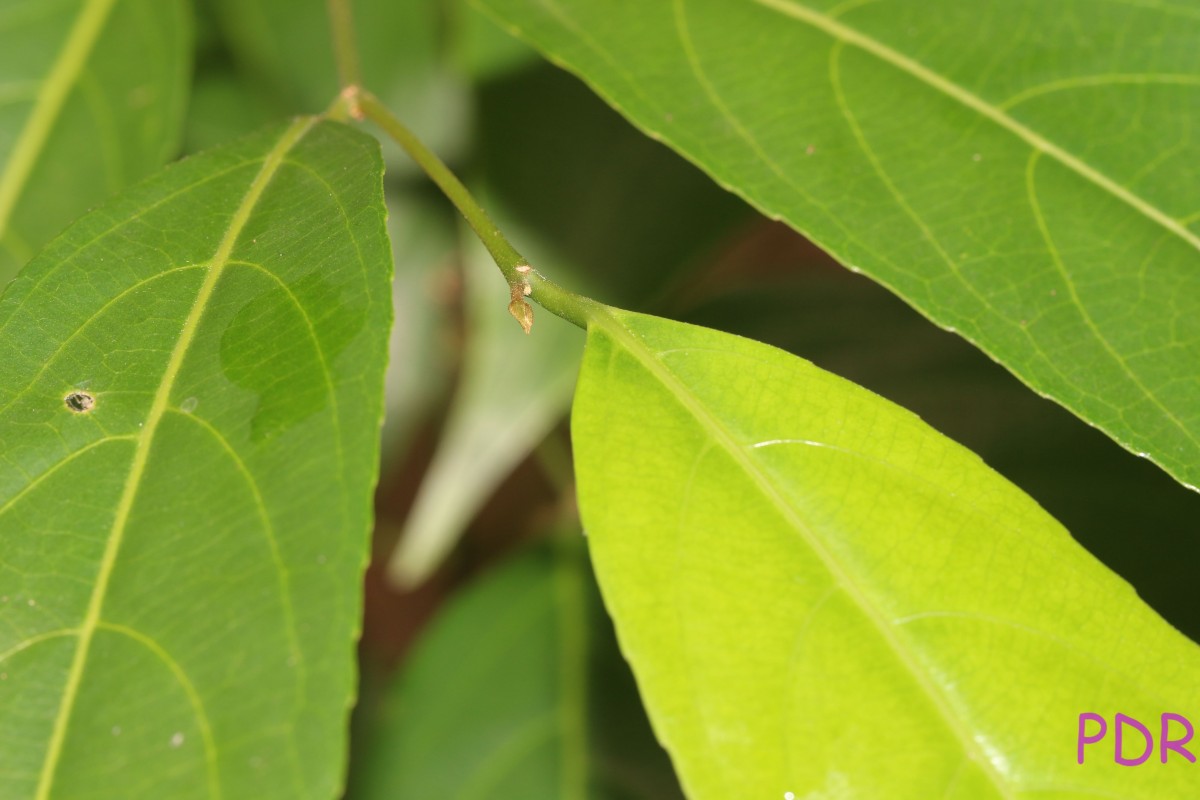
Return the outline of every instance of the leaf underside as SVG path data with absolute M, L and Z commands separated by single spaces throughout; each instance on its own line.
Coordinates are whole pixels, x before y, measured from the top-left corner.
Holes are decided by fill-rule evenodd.
M 736 336 L 615 310 L 592 322 L 572 417 L 580 508 L 605 599 L 661 740 L 670 751 L 689 797 L 885 797 L 903 800 L 1107 796 L 1151 799 L 1190 796 L 1200 788 L 1200 774 L 1182 758 L 1144 770 L 1114 765 L 1110 739 L 1091 750 L 1085 767 L 1074 762 L 1078 714 L 1131 714 L 1155 728 L 1161 712 L 1197 709 L 1200 650 L 1153 613 L 1127 585 L 1084 551 L 1037 505 L 966 450 L 941 436 L 907 411 L 784 352 Z
M 376 142 L 341 125 L 308 118 L 264 132 L 178 163 L 74 224 L 26 268 L 0 299 L 0 585 L 0 731 L 0 796 L 98 798 L 331 797 L 342 782 L 345 719 L 355 683 L 354 652 L 378 441 L 390 300 L 391 261 L 384 225 L 381 163 Z
M 1192 132 L 1200 121 L 1200 14 L 1190 6 L 1105 0 L 897 3 L 824 0 L 678 0 L 649 4 L 632 0 L 481 0 L 484 7 L 555 60 L 576 72 L 640 127 L 666 142 L 766 213 L 786 220 L 844 262 L 886 285 L 933 320 L 974 342 L 1026 382 L 1192 487 L 1200 486 L 1200 163 Z

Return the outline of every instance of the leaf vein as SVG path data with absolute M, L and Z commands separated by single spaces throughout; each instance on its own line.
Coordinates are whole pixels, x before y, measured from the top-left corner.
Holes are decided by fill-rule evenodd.
M 880 261 L 889 265 L 898 272 L 904 272 L 914 279 L 925 280 L 920 276 L 909 273 L 885 254 L 878 251 L 870 244 L 862 240 L 854 230 L 847 228 L 841 219 L 825 214 L 823 206 L 798 183 L 776 162 L 753 135 L 731 111 L 709 79 L 701 63 L 687 23 L 684 0 L 673 0 L 675 28 L 690 69 L 701 89 L 711 104 L 758 160 L 794 193 L 801 197 L 813 208 L 824 214 L 828 222 L 838 229 L 841 234 Z M 728 189 L 737 193 L 753 206 L 758 205 L 737 187 L 727 186 Z
M 295 671 L 295 682 L 293 686 L 292 716 L 294 720 L 298 717 L 307 683 L 307 668 L 300 645 L 294 605 L 290 585 L 291 576 L 281 552 L 276 531 L 267 509 L 259 484 L 238 453 L 218 429 L 200 416 L 172 407 L 171 412 L 196 424 L 209 433 L 229 457 L 251 493 L 271 557 L 276 566 L 276 587 L 280 600 L 291 664 Z M 297 798 L 304 794 L 301 778 L 300 756 L 295 736 L 297 725 L 290 725 L 285 732 L 293 769 L 292 775 Z
M 832 38 L 854 46 L 985 117 L 1023 141 L 1035 150 L 1046 154 L 1172 233 L 1195 249 L 1200 250 L 1200 238 L 1160 209 L 1084 161 L 1009 115 L 1002 109 L 935 72 L 927 66 L 825 14 L 789 0 L 752 0 L 757 4 L 820 30 Z
M 68 268 L 69 261 L 86 248 L 100 240 L 131 224 L 131 219 L 123 218 L 110 227 L 75 246 L 70 253 L 60 255 L 59 260 L 55 267 L 42 273 L 34 283 L 25 290 L 26 294 L 31 293 L 41 286 L 45 280 L 57 274 L 60 270 Z M 138 209 L 138 216 L 141 217 L 182 195 L 210 182 L 221 178 L 249 164 L 256 163 L 257 159 L 249 159 L 244 161 L 240 161 L 214 173 L 208 173 L 201 178 L 166 195 L 148 206 Z M 0 334 L 4 333 L 8 325 L 13 319 L 11 312 L 8 316 L 0 318 Z M 13 296 L 13 292 L 6 292 L 1 296 L 7 300 Z
M 94 312 L 80 322 L 55 350 L 45 356 L 42 366 L 37 373 L 24 384 L 25 388 L 19 392 L 7 403 L 0 407 L 1 415 L 35 388 L 38 382 L 73 341 L 84 333 L 86 329 L 114 305 L 129 295 L 163 277 L 175 273 L 192 269 L 201 269 L 205 265 L 186 265 L 171 268 L 139 280 L 115 295 Z
M 207 277 L 202 285 L 170 357 L 138 439 L 137 446 L 97 575 L 96 582 L 83 623 L 75 655 L 70 668 L 44 760 L 35 796 L 36 800 L 45 800 L 49 798 L 75 700 L 82 678 L 92 637 L 98 625 L 108 585 L 130 517 L 134 501 L 143 476 L 156 429 L 167 409 L 170 393 L 211 296 L 241 232 L 286 153 L 305 135 L 315 122 L 315 118 L 300 118 L 286 129 L 275 145 L 263 159 L 262 166 L 250 184 L 214 254 Z
M 1050 81 L 1023 89 L 997 104 L 998 109 L 1005 111 L 1036 97 L 1055 92 L 1069 90 L 1074 88 L 1099 87 L 1118 85 L 1167 85 L 1200 86 L 1200 75 L 1167 73 L 1103 73 L 1099 74 L 1076 76 Z
M 1159 412 L 1190 442 L 1200 445 L 1200 439 L 1190 431 L 1172 411 L 1159 400 L 1158 396 L 1147 387 L 1103 334 L 1080 299 L 1074 283 L 1066 269 L 1059 250 L 1050 232 L 1037 195 L 1035 175 L 1040 155 L 1035 149 L 1030 155 L 1025 173 L 1025 179 L 1029 202 L 1037 223 L 1038 229 L 1045 243 L 1052 262 L 1066 287 L 1072 302 L 1088 330 L 1121 371 L 1125 374 Z
M 186 672 L 175 658 L 158 642 L 148 635 L 129 626 L 102 621 L 95 627 L 132 639 L 146 648 L 164 663 L 184 692 L 192 708 L 204 747 L 209 796 L 219 800 L 222 794 L 220 788 L 217 750 L 210 722 L 203 702 Z
M 12 656 L 28 648 L 45 641 L 66 636 L 78 635 L 78 629 L 74 628 L 58 628 L 29 637 L 14 645 L 0 654 L 0 664 Z
M 975 736 L 965 730 L 951 708 L 949 699 L 930 679 L 880 610 L 855 584 L 836 557 L 823 545 L 779 491 L 770 477 L 718 418 L 713 415 L 683 381 L 652 353 L 610 309 L 596 313 L 593 321 L 631 353 L 680 403 L 687 411 L 720 445 L 738 467 L 798 534 L 840 587 L 872 624 L 885 644 L 909 673 L 960 745 L 988 774 L 990 781 L 1004 798 L 1015 798 L 1012 789 Z
M 4 503 L 0 508 L 1 517 L 20 501 L 24 496 L 30 492 L 60 469 L 79 457 L 104 444 L 115 441 L 131 441 L 137 439 L 134 434 L 126 435 L 111 435 L 100 438 L 79 449 L 72 452 L 46 469 L 31 480 Z

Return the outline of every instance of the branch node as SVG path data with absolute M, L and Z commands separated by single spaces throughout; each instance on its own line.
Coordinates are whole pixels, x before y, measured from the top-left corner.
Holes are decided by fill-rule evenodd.
M 365 120 L 365 114 L 361 107 L 360 99 L 361 97 L 361 88 L 357 85 L 352 84 L 347 86 L 342 89 L 339 96 L 345 102 L 345 106 L 349 115 L 357 121 L 361 121 Z

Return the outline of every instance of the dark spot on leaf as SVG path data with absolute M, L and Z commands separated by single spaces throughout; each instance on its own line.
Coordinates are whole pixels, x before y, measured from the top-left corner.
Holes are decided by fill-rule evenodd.
M 65 405 L 72 411 L 80 414 L 89 412 L 96 404 L 95 398 L 89 392 L 77 391 L 69 394 L 64 398 Z

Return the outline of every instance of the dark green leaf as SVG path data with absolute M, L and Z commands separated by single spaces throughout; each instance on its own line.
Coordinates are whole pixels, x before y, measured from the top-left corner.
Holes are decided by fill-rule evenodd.
M 337 68 L 334 59 L 325 0 L 214 0 L 214 7 L 234 54 L 245 67 L 268 84 L 284 102 L 305 111 L 319 111 L 329 106 L 339 90 Z M 364 85 L 386 99 L 402 83 L 413 79 L 412 68 L 428 69 L 436 51 L 436 4 L 427 0 L 396 2 L 389 0 L 359 0 L 352 5 Z
M 406 124 L 445 159 L 463 144 L 466 104 L 463 88 L 443 67 L 439 33 L 439 0 L 356 0 L 352 3 L 362 83 L 404 118 Z M 282 113 L 317 112 L 329 107 L 339 91 L 338 71 L 334 61 L 326 0 L 213 0 L 217 15 L 237 62 Z M 385 140 L 384 151 L 390 174 L 416 169 L 398 147 Z
M 581 74 L 645 131 L 669 143 L 771 216 L 781 216 L 844 262 L 873 276 L 938 323 L 963 334 L 1030 384 L 1190 486 L 1200 486 L 1200 163 L 1190 131 L 1200 125 L 1200 16 L 1191 5 L 1086 0 L 895 3 L 813 0 L 677 0 L 648 4 L 637 0 L 481 0 L 552 57 Z
M 346 716 L 354 688 L 354 643 L 360 624 L 360 586 L 377 464 L 391 272 L 377 143 L 343 126 L 308 118 L 180 162 L 76 223 L 42 252 L 0 297 L 0 574 L 0 731 L 0 796 L 54 798 L 332 797 L 341 784 Z

